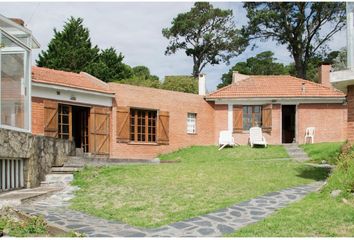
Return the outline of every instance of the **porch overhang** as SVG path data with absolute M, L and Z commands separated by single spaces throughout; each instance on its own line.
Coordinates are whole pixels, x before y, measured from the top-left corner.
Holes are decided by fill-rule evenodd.
M 86 106 L 90 105 L 99 106 L 112 107 L 112 102 L 115 97 L 115 93 L 105 93 L 96 91 L 92 91 L 80 89 L 51 84 L 32 82 L 32 97 L 37 97 L 41 98 L 67 102 L 75 104 L 86 105 Z
M 354 85 L 354 70 L 348 69 L 346 70 L 331 72 L 330 75 L 330 81 L 333 86 L 339 90 L 344 91 L 342 92 L 347 93 L 347 87 L 350 85 Z

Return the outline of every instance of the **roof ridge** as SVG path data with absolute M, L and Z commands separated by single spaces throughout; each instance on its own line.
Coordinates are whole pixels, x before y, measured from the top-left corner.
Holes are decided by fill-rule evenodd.
M 108 87 L 108 84 L 100 79 L 86 72 L 82 71 L 81 70 L 80 75 L 81 75 L 85 77 L 89 77 L 88 78 L 92 83 L 97 84 L 97 83 L 102 85 L 104 87 Z
M 293 78 L 297 80 L 301 80 L 301 81 L 309 83 L 316 86 L 324 88 L 329 90 L 336 91 L 342 93 L 343 93 L 343 92 L 337 89 L 332 86 L 333 87 L 326 86 L 320 83 L 318 83 L 305 79 L 299 78 L 294 76 L 288 75 L 292 78 Z
M 228 87 L 232 87 L 233 85 L 237 85 L 237 83 L 242 82 L 246 80 L 249 80 L 251 76 L 252 75 L 248 75 L 249 77 L 235 82 L 231 82 L 230 84 L 223 87 L 212 92 L 207 95 L 208 96 L 212 94 L 216 93 L 227 88 Z
M 65 74 L 80 75 L 79 73 L 68 71 L 56 69 L 54 69 L 46 67 L 32 66 L 32 68 L 37 68 L 45 70 L 60 72 L 64 73 Z

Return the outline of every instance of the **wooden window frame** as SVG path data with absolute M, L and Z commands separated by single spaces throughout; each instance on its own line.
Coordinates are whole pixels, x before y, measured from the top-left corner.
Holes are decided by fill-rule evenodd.
M 130 129 L 129 139 L 130 143 L 135 144 L 157 144 L 157 128 L 158 114 L 157 110 L 146 109 L 134 108 L 130 108 L 129 117 L 129 131 Z M 138 130 L 140 126 L 140 131 Z M 143 116 L 139 115 L 142 114 Z
M 72 140 L 72 109 L 70 105 L 62 104 L 58 104 L 58 138 Z M 68 132 L 64 134 L 62 130 L 64 125 L 67 125 L 68 127 Z M 67 107 L 68 109 L 68 113 L 64 114 L 62 113 L 62 109 L 63 107 Z M 68 118 L 68 123 L 63 124 L 63 116 L 67 116 Z M 64 138 L 64 136 L 67 136 L 67 138 Z
M 257 127 L 255 122 L 256 118 L 256 114 L 259 114 L 260 116 L 260 124 L 261 125 L 257 126 L 262 128 L 262 110 L 262 105 L 243 105 L 242 112 L 242 121 L 244 118 L 245 112 L 245 108 L 247 108 L 251 107 L 251 127 Z M 249 131 L 249 129 L 247 129 L 243 126 L 245 125 L 243 123 L 242 126 L 243 131 Z M 258 107 L 259 107 L 259 111 L 257 112 L 255 112 L 255 108 Z

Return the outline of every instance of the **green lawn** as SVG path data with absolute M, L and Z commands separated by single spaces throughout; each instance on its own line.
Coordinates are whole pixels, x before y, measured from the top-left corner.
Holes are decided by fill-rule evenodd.
M 290 161 L 278 159 L 288 157 L 282 146 L 270 146 L 266 148 L 251 148 L 247 146 L 223 149 L 219 152 L 215 146 L 207 147 L 191 147 L 173 153 L 160 156 L 162 160 L 179 161 L 175 163 L 170 163 L 155 165 L 114 166 L 97 168 L 87 168 L 75 175 L 75 179 L 73 183 L 81 188 L 72 201 L 72 208 L 94 215 L 108 219 L 119 220 L 135 226 L 154 227 L 194 217 L 203 214 L 270 192 L 275 191 L 289 187 L 308 183 L 325 177 L 326 173 L 322 170 Z M 275 158 L 279 160 L 270 160 Z
M 324 160 L 331 164 L 335 164 L 336 162 L 337 156 L 339 155 L 341 147 L 343 144 L 343 142 L 338 142 L 334 143 L 322 143 L 308 144 L 300 145 L 309 156 L 313 162 L 317 162 L 319 163 L 323 160 Z
M 354 187 L 354 151 L 352 150 L 349 154 L 341 156 L 338 160 L 338 165 L 329 178 L 327 184 L 321 192 L 311 194 L 299 202 L 295 203 L 288 207 L 281 210 L 268 218 L 253 225 L 250 225 L 229 236 L 238 237 L 312 237 L 316 236 L 327 237 L 333 236 L 342 237 L 354 237 L 354 201 L 353 197 Z M 334 198 L 329 195 L 332 191 L 338 189 L 343 191 L 338 197 Z

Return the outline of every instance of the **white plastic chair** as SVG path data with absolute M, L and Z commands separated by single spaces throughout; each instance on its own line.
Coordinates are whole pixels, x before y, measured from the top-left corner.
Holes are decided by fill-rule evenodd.
M 267 143 L 265 138 L 262 133 L 262 129 L 259 127 L 251 127 L 249 131 L 250 136 L 249 137 L 249 142 L 252 148 L 255 145 L 262 145 L 266 147 L 267 147 Z
M 307 143 L 307 138 L 310 138 L 311 140 L 312 145 L 314 142 L 315 131 L 315 127 L 308 127 L 307 129 L 306 127 L 305 134 L 305 143 Z
M 223 130 L 225 131 L 220 131 L 219 136 L 219 149 L 217 150 L 220 150 L 227 146 L 232 146 L 232 147 L 236 145 L 236 144 L 232 135 L 232 132 L 227 130 Z

